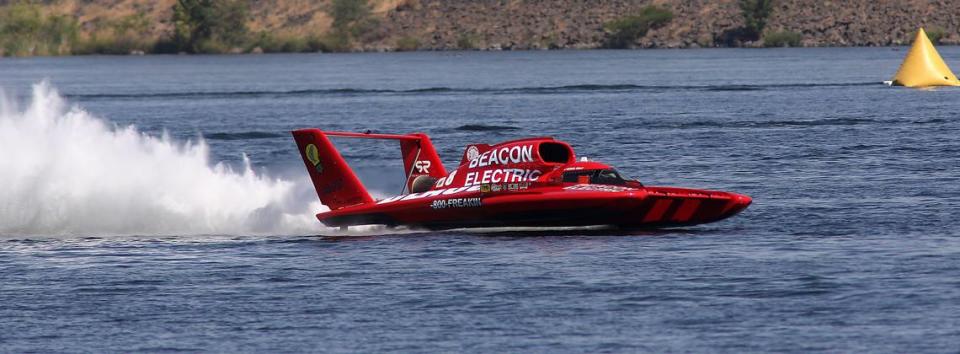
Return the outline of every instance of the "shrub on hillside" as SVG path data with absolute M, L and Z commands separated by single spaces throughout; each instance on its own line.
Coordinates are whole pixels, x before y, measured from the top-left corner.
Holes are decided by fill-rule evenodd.
M 744 25 L 742 34 L 745 40 L 758 40 L 765 29 L 767 20 L 772 10 L 772 6 L 773 0 L 739 0 L 738 4 L 741 10 L 741 14 L 744 19 Z
M 414 37 L 406 36 L 397 40 L 396 45 L 396 51 L 416 51 L 420 46 L 420 41 Z
M 118 19 L 105 21 L 95 24 L 95 28 L 90 34 L 78 41 L 73 50 L 73 54 L 116 54 L 123 55 L 135 52 L 152 52 L 157 42 L 150 32 L 150 23 L 145 13 L 141 13 L 125 16 Z
M 773 0 L 738 0 L 738 4 L 744 23 L 742 26 L 728 29 L 715 38 L 714 42 L 721 43 L 726 46 L 741 46 L 746 43 L 760 40 L 766 26 L 769 17 L 773 9 Z
M 383 38 L 384 34 L 379 31 L 380 25 L 379 21 L 372 17 L 372 8 L 368 0 L 333 0 L 327 9 L 328 14 L 333 18 L 332 29 L 324 41 L 328 50 L 335 51 L 349 51 L 352 41 L 357 40 L 361 42 L 372 42 Z
M 333 19 L 333 28 L 341 30 L 347 30 L 355 24 L 369 18 L 371 14 L 372 10 L 367 0 L 333 0 L 330 5 L 328 13 Z
M 314 52 L 330 52 L 330 45 L 327 38 L 313 34 L 307 36 L 292 34 L 272 34 L 262 30 L 248 45 L 247 51 L 252 51 L 256 48 L 260 48 L 264 53 L 291 53 Z
M 799 33 L 791 31 L 783 30 L 783 31 L 772 32 L 766 33 L 763 37 L 765 47 L 799 47 L 803 36 Z
M 351 48 L 351 41 L 348 33 L 333 30 L 318 38 L 318 43 L 321 47 L 320 50 L 324 52 L 348 52 Z
M 457 48 L 461 50 L 473 50 L 478 48 L 478 41 L 477 36 L 471 33 L 463 33 L 458 37 L 457 42 Z
M 943 28 L 935 27 L 926 31 L 928 37 L 933 44 L 939 45 L 941 40 L 946 36 L 947 32 Z
M 18 3 L 3 7 L 0 11 L 0 52 L 7 56 L 52 55 L 69 54 L 72 46 L 76 42 L 79 29 L 76 19 L 63 15 L 44 15 L 38 5 L 26 3 Z
M 179 51 L 199 53 L 219 53 L 234 47 L 241 47 L 248 41 L 247 34 L 248 6 L 246 1 L 242 0 L 178 0 L 173 9 L 173 16 L 174 32 L 173 41 Z
M 603 27 L 607 35 L 605 47 L 610 48 L 630 48 L 636 40 L 644 36 L 651 29 L 657 28 L 661 27 L 673 19 L 673 14 L 669 10 L 653 6 L 647 6 L 641 10 L 638 14 L 619 18 L 605 23 Z

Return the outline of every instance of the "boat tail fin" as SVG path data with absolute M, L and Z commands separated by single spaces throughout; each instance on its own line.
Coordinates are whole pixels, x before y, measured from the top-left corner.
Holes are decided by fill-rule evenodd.
M 358 178 L 325 134 L 320 129 L 302 129 L 293 131 L 292 133 L 304 162 L 321 202 L 332 210 L 354 205 L 370 203 L 374 201 Z
M 923 29 L 920 28 L 909 51 L 899 69 L 892 80 L 892 84 L 897 86 L 916 87 L 945 86 L 960 86 L 960 81 L 947 65 L 939 54 Z
M 408 135 L 414 139 L 405 139 L 400 141 L 401 151 L 404 163 L 405 172 L 408 176 L 406 183 L 408 190 L 412 190 L 412 183 L 418 177 L 426 175 L 435 178 L 440 178 L 445 177 L 447 173 L 440 158 L 427 134 L 417 133 Z

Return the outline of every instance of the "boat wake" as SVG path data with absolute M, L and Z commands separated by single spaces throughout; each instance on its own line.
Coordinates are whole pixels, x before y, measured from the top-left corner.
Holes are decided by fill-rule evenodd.
M 324 207 L 317 200 L 309 201 L 297 196 L 295 182 L 254 171 L 245 156 L 243 170 L 235 170 L 223 164 L 210 162 L 209 146 L 203 141 L 174 142 L 165 134 L 158 137 L 142 133 L 132 126 L 120 127 L 92 115 L 78 107 L 69 105 L 48 83 L 34 84 L 31 101 L 21 111 L 14 100 L 0 97 L 0 236 L 5 238 L 31 236 L 178 235 L 278 235 L 313 234 L 327 230 L 312 216 Z
M 71 94 L 69 98 L 83 101 L 96 100 L 135 100 L 158 99 L 166 100 L 177 99 L 246 99 L 260 97 L 323 96 L 343 97 L 392 95 L 456 95 L 460 94 L 477 95 L 513 95 L 517 94 L 548 95 L 577 93 L 638 92 L 695 91 L 754 91 L 777 90 L 814 89 L 830 87 L 849 87 L 879 85 L 879 82 L 838 82 L 834 83 L 793 83 L 771 84 L 733 84 L 711 85 L 654 85 L 614 84 L 610 85 L 590 84 L 493 88 L 445 87 L 433 87 L 406 89 L 327 88 L 323 89 L 240 91 L 153 92 L 135 93 L 85 93 Z

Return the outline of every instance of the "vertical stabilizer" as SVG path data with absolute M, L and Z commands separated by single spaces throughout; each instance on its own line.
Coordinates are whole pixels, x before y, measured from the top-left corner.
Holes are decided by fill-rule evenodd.
M 301 129 L 292 132 L 299 150 L 321 202 L 332 210 L 338 209 L 349 206 L 375 202 L 355 174 L 325 134 L 318 129 Z
M 922 28 L 920 28 L 907 55 L 893 79 L 893 85 L 911 87 L 948 86 L 960 86 L 960 81 L 943 60 Z
M 401 151 L 404 162 L 405 172 L 408 176 L 406 183 L 408 190 L 412 190 L 412 183 L 417 177 L 427 175 L 435 179 L 445 177 L 447 173 L 431 141 L 427 135 L 420 133 L 410 135 L 413 139 L 400 140 Z

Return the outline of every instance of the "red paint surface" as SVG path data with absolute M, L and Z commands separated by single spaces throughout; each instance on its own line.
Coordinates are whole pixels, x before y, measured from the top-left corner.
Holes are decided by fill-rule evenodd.
M 563 172 L 611 168 L 599 161 L 577 162 L 573 149 L 567 144 L 548 137 L 521 139 L 493 145 L 475 144 L 479 157 L 469 160 L 465 151 L 460 166 L 447 174 L 429 138 L 423 134 L 406 135 L 323 132 L 317 129 L 305 129 L 292 132 L 302 155 L 307 144 L 316 144 L 321 150 L 321 159 L 331 160 L 330 166 L 319 174 L 307 157 L 303 158 L 322 202 L 332 210 L 316 215 L 319 220 L 329 226 L 346 226 L 370 224 L 406 225 L 439 228 L 489 226 L 550 226 L 617 225 L 631 227 L 653 227 L 684 226 L 718 221 L 739 213 L 751 203 L 750 197 L 728 192 L 667 187 L 643 186 L 638 182 L 616 185 L 593 184 L 589 181 L 562 182 Z M 326 135 L 343 137 L 399 140 L 406 171 L 414 171 L 413 177 L 425 174 L 439 179 L 430 190 L 374 201 L 330 142 Z

